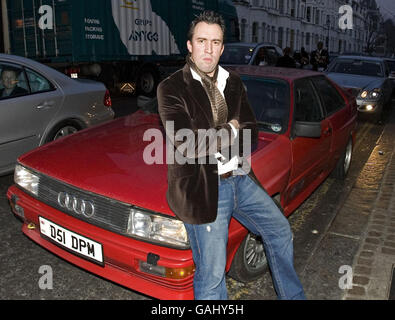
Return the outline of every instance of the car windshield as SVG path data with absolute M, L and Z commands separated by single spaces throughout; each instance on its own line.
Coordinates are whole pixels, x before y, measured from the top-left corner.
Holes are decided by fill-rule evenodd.
M 340 59 L 335 61 L 331 67 L 330 66 L 329 72 L 349 74 L 379 77 L 383 77 L 384 75 L 380 62 L 361 60 L 344 59 Z
M 220 59 L 220 63 L 223 64 L 248 64 L 251 59 L 254 49 L 255 48 L 247 46 L 229 45 L 225 45 L 224 51 Z
M 288 126 L 290 100 L 289 93 L 290 92 L 288 83 L 285 81 L 277 79 L 263 78 L 251 76 L 242 76 L 243 83 L 245 84 L 249 101 L 252 108 L 255 114 L 260 130 L 275 133 L 281 133 L 285 132 Z

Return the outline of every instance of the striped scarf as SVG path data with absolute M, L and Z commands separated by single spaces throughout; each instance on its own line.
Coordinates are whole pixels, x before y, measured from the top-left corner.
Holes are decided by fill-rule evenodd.
M 210 102 L 214 120 L 215 126 L 222 125 L 226 123 L 228 114 L 228 108 L 225 100 L 218 88 L 216 84 L 217 80 L 218 72 L 219 68 L 217 66 L 213 77 L 210 77 L 205 73 L 198 69 L 196 65 L 192 60 L 190 54 L 187 54 L 186 61 L 190 68 L 196 72 L 201 78 L 203 86 L 208 96 Z

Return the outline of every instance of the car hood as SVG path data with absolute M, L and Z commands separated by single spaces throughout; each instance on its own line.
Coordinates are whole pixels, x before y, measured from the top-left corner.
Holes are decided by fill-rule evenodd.
M 164 131 L 158 116 L 153 114 L 149 115 L 140 110 L 133 114 L 95 127 L 89 128 L 42 146 L 18 158 L 19 163 L 38 172 L 78 188 L 116 200 L 150 210 L 174 216 L 167 203 L 166 195 L 167 187 L 167 166 L 165 161 L 166 151 Z M 257 149 L 262 159 L 263 148 L 276 140 L 272 134 L 266 134 L 264 138 L 260 137 Z M 153 154 L 159 160 L 157 164 L 147 164 L 144 159 Z M 155 140 L 155 150 L 157 154 L 151 151 Z M 265 148 L 270 154 L 270 148 Z
M 159 117 L 155 115 L 147 115 L 139 111 L 132 115 L 118 119 L 99 126 L 84 130 L 36 149 L 20 157 L 19 162 L 24 165 L 53 178 L 82 189 L 114 199 L 158 212 L 167 213 L 173 215 L 166 202 L 167 178 L 167 164 L 146 164 L 143 158 L 146 146 L 151 145 L 153 140 L 143 141 L 144 133 L 151 129 L 157 133 L 162 132 Z M 165 153 L 165 144 L 158 140 Z M 159 134 L 164 142 L 163 134 Z
M 328 77 L 339 85 L 344 88 L 360 89 L 372 89 L 376 88 L 381 87 L 384 80 L 382 77 L 375 77 L 355 75 L 349 74 L 335 73 L 327 73 Z

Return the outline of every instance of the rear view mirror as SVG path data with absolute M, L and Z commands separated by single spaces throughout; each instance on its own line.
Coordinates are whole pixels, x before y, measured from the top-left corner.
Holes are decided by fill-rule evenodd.
M 310 122 L 296 121 L 294 125 L 294 132 L 295 136 L 301 137 L 312 138 L 320 138 L 321 136 L 321 123 L 319 122 Z

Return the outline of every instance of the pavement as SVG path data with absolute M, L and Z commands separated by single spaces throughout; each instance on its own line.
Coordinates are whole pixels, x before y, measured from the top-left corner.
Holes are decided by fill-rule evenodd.
M 395 300 L 395 274 L 393 279 L 395 264 L 395 113 L 393 109 L 385 124 L 384 129 L 368 159 L 338 210 L 336 216 L 329 226 L 313 259 L 301 273 L 308 299 L 372 300 Z
M 347 300 L 395 300 L 395 280 L 393 276 L 395 265 L 395 113 L 393 109 L 383 132 L 364 167 L 358 177 L 341 209 L 346 211 L 351 207 L 355 214 L 364 217 L 359 221 L 365 221 L 356 226 L 351 219 L 342 221 L 343 227 L 352 229 L 351 236 L 360 244 L 353 258 L 352 266 L 352 287 L 343 291 L 342 299 Z M 347 285 L 347 273 L 344 267 L 344 278 L 339 280 L 339 284 Z

